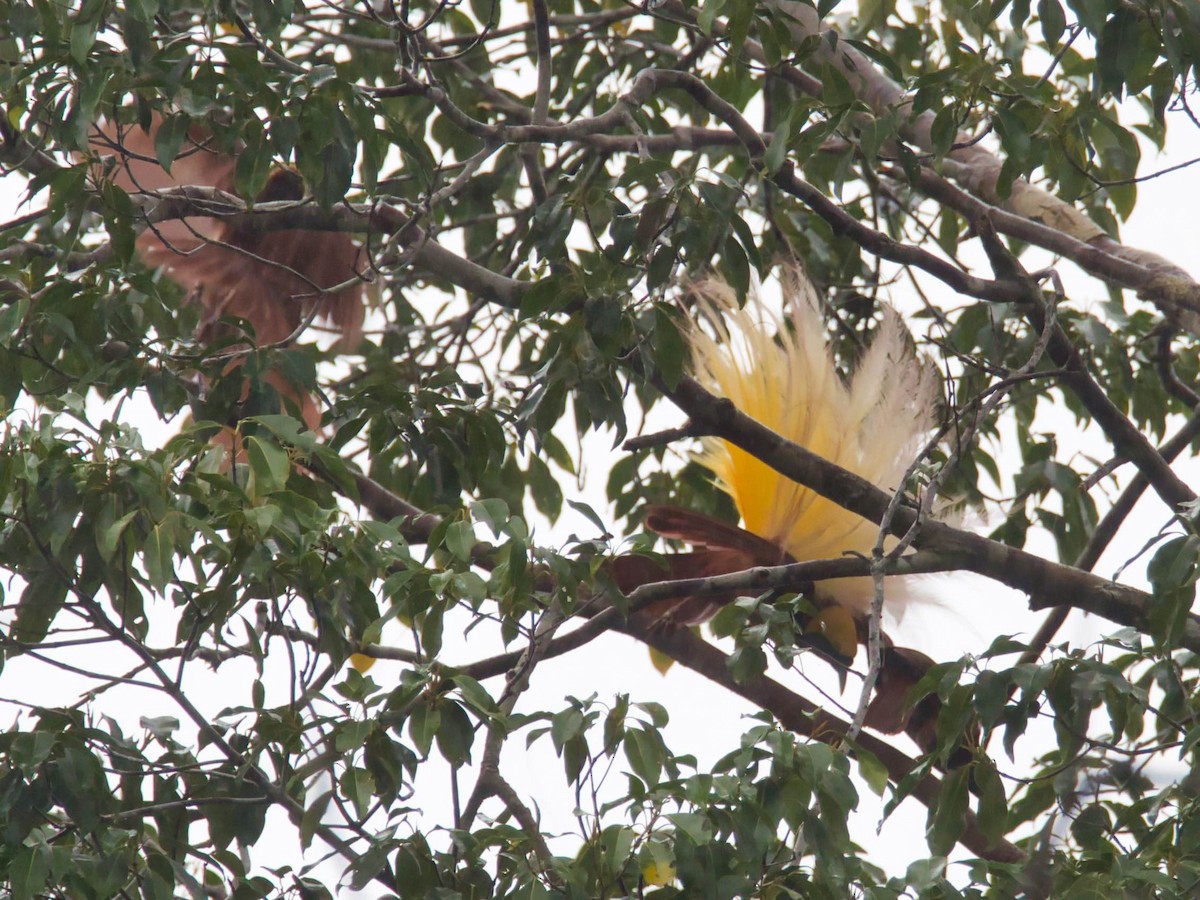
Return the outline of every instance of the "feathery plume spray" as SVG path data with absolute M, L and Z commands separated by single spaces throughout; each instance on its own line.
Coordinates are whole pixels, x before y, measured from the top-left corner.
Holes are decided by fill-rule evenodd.
M 712 279 L 696 285 L 695 293 L 716 327 L 716 338 L 696 327 L 690 334 L 694 374 L 702 383 L 775 432 L 886 490 L 896 490 L 905 471 L 934 424 L 940 389 L 934 372 L 916 356 L 899 314 L 885 306 L 881 328 L 847 383 L 840 375 L 825 340 L 825 330 L 811 285 L 798 273 L 788 284 L 790 315 L 786 321 L 768 311 L 756 297 L 740 308 L 732 287 Z M 871 555 L 879 527 L 786 477 L 743 450 L 720 438 L 707 438 L 698 460 L 717 477 L 717 483 L 735 502 L 747 530 L 775 544 L 797 561 L 838 557 L 848 552 Z M 836 580 L 820 585 L 818 596 L 860 614 L 868 610 L 873 590 L 869 578 Z M 907 597 L 900 578 L 888 579 L 888 607 L 897 612 Z

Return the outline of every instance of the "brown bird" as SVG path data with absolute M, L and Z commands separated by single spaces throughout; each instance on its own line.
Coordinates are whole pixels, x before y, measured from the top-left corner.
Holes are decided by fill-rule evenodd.
M 264 231 L 216 217 L 191 216 L 152 224 L 137 238 L 136 249 L 146 265 L 159 267 L 203 309 L 196 337 L 204 344 L 231 338 L 263 346 L 293 341 L 313 319 L 325 319 L 340 332 L 342 350 L 352 350 L 361 339 L 365 310 L 365 256 L 346 233 L 297 229 Z M 107 122 L 95 129 L 90 142 L 98 156 L 116 158 L 92 170 L 132 194 L 195 185 L 235 193 L 236 156 L 216 150 L 212 132 L 198 124 L 191 124 L 169 173 L 156 161 L 156 139 L 164 121 L 155 113 L 148 130 Z M 292 405 L 310 430 L 319 428 L 321 415 L 313 396 L 275 368 L 262 375 L 286 403 Z M 278 166 L 270 174 L 255 203 L 304 200 L 304 185 L 297 171 Z M 230 460 L 242 458 L 240 437 L 229 427 L 216 436 L 213 442 L 226 448 Z M 351 654 L 350 663 L 361 672 L 369 669 L 375 660 L 360 654 Z M 253 333 L 230 322 L 231 318 L 245 321 Z M 236 359 L 225 370 L 226 376 L 242 364 Z M 241 392 L 244 401 L 251 388 L 247 381 Z
M 811 286 L 798 276 L 788 299 L 791 313 L 786 322 L 771 316 L 754 300 L 741 309 L 732 287 L 711 280 L 696 286 L 697 298 L 718 331 L 715 338 L 696 327 L 689 333 L 695 377 L 744 412 L 786 438 L 890 491 L 898 488 L 906 468 L 933 427 L 939 396 L 938 378 L 912 351 L 911 341 L 897 313 L 887 308 L 878 335 L 861 359 L 849 384 L 839 374 L 824 338 L 825 330 Z M 618 587 L 626 593 L 646 583 L 726 574 L 752 567 L 872 553 L 879 527 L 782 475 L 749 453 L 723 439 L 707 438 L 698 459 L 734 501 L 745 527 L 741 528 L 698 513 L 666 507 L 650 507 L 645 520 L 646 529 L 693 546 L 691 553 L 666 554 L 661 561 L 628 554 L 614 559 L 609 569 Z M 865 723 L 887 733 L 907 732 L 926 753 L 936 748 L 937 697 L 929 695 L 914 706 L 907 694 L 934 663 L 919 651 L 895 647 L 885 636 L 881 671 Z M 867 617 L 873 594 L 871 578 L 827 580 L 816 585 L 812 599 L 819 612 L 800 627 L 822 634 L 828 657 L 845 668 L 867 640 Z M 642 615 L 682 625 L 696 625 L 712 617 L 731 598 L 687 597 L 648 607 Z M 890 577 L 885 580 L 886 608 L 898 612 L 909 599 L 907 578 Z
M 340 332 L 342 349 L 353 349 L 361 338 L 364 315 L 364 256 L 347 234 L 333 231 L 291 230 L 263 231 L 217 217 L 191 216 L 150 225 L 137 239 L 137 251 L 146 264 L 157 267 L 187 291 L 191 300 L 200 304 L 203 312 L 196 338 L 205 344 L 228 337 L 250 337 L 223 320 L 233 318 L 244 320 L 252 328 L 254 345 L 264 346 L 293 340 L 314 317 L 327 320 Z M 237 158 L 216 149 L 211 131 L 196 123 L 189 127 L 179 153 L 168 173 L 156 160 L 156 137 L 164 121 L 155 113 L 148 130 L 107 122 L 96 128 L 89 142 L 99 156 L 115 156 L 115 162 L 96 166 L 93 172 L 133 194 L 191 185 L 211 187 L 233 194 Z M 314 398 L 275 369 L 263 376 L 285 400 L 293 404 L 309 428 L 317 428 L 321 417 Z M 282 167 L 273 170 L 256 202 L 303 200 L 304 186 L 298 172 Z

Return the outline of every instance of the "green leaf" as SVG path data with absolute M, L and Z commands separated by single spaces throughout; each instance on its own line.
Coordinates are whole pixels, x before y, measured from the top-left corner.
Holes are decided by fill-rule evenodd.
M 953 106 L 947 105 L 938 111 L 933 120 L 930 133 L 934 155 L 939 158 L 947 153 L 957 138 L 958 132 L 958 115 L 956 110 Z
M 1058 0 L 1038 0 L 1037 10 L 1043 38 L 1048 48 L 1054 48 L 1058 43 L 1066 27 L 1066 16 L 1061 4 Z
M 669 721 L 669 714 L 666 708 L 662 704 L 655 702 L 644 701 L 633 704 L 634 707 L 648 715 L 653 728 L 660 730 L 666 727 Z
M 331 65 L 315 65 L 305 76 L 305 80 L 312 88 L 318 88 L 337 77 L 337 68 Z
M 343 753 L 360 748 L 365 744 L 374 728 L 374 723 L 370 721 L 349 721 L 343 723 L 337 730 L 334 742 L 335 749 Z
M 120 543 L 121 538 L 126 528 L 139 514 L 139 509 L 134 509 L 107 525 L 97 532 L 97 549 L 102 559 L 106 562 L 111 562 Z
M 19 848 L 7 867 L 7 873 L 13 900 L 30 900 L 41 895 L 49 877 L 49 865 L 45 846 L 31 846 L 27 845 Z
M 582 515 L 602 534 L 606 534 L 608 530 L 604 522 L 591 506 L 583 502 L 571 500 L 567 500 L 567 505 Z
M 942 855 L 926 860 L 919 860 L 912 863 L 908 866 L 905 875 L 905 883 L 914 890 L 920 892 L 923 897 L 925 890 L 940 888 L 940 883 L 945 876 L 947 860 Z
M 626 757 L 633 771 L 649 785 L 653 786 L 659 782 L 664 760 L 661 743 L 643 728 L 634 728 L 627 731 L 624 746 Z
M 154 135 L 154 141 L 156 158 L 159 164 L 166 172 L 170 173 L 172 165 L 178 156 L 181 148 L 191 126 L 191 117 L 185 114 L 164 116 Z
M 1200 560 L 1200 535 L 1186 535 L 1173 538 L 1162 545 L 1156 552 L 1147 567 L 1147 574 L 1156 592 L 1166 593 L 1179 588 L 1195 585 L 1198 575 L 1197 564 Z
M 440 707 L 441 719 L 436 735 L 437 746 L 443 757 L 453 766 L 457 768 L 470 762 L 470 753 L 474 735 L 473 725 L 465 710 L 455 701 L 446 701 Z
M 786 159 L 793 131 L 793 117 L 795 113 L 795 107 L 789 107 L 774 129 L 764 158 L 764 164 L 767 174 L 772 176 L 778 173 Z
M 500 714 L 496 703 L 479 682 L 467 674 L 456 674 L 451 676 L 451 680 L 459 689 L 467 705 L 480 715 L 491 717 Z
M 700 12 L 697 18 L 697 22 L 702 32 L 706 35 L 712 35 L 716 18 L 721 12 L 725 5 L 725 0 L 703 0 Z
M 471 504 L 471 510 L 473 517 L 488 525 L 497 536 L 502 533 L 510 518 L 510 510 L 508 505 L 504 500 L 496 498 L 490 498 Z
M 371 808 L 375 791 L 375 784 L 370 772 L 363 768 L 355 766 L 349 766 L 343 773 L 339 779 L 339 786 L 342 796 L 353 804 L 359 818 L 366 818 Z
M 251 497 L 259 498 L 282 489 L 286 484 L 291 465 L 288 455 L 280 446 L 254 435 L 245 438 L 244 445 L 251 472 L 251 480 L 248 491 Z
M 888 772 L 886 768 L 875 755 L 859 747 L 854 750 L 854 755 L 859 767 L 859 773 L 873 793 L 880 797 L 884 796 L 888 782 Z
M 321 206 L 327 208 L 343 199 L 350 187 L 357 150 L 358 139 L 349 120 L 338 104 L 323 89 L 318 93 L 313 94 L 305 104 L 301 114 L 301 137 L 296 149 L 298 166 L 314 197 Z
M 687 345 L 680 333 L 677 323 L 673 321 L 671 315 L 664 310 L 656 309 L 655 334 L 655 366 L 667 387 L 672 390 L 677 386 L 685 371 L 689 356 Z
M 564 769 L 568 785 L 577 784 L 588 759 L 588 749 L 587 744 L 583 736 L 579 734 L 566 742 L 563 748 Z
M 1003 783 L 994 763 L 984 755 L 973 766 L 973 776 L 978 787 L 980 796 L 977 813 L 977 819 L 980 830 L 991 845 L 995 846 L 1006 834 L 1008 827 L 1008 803 Z
M 570 707 L 552 717 L 551 736 L 556 750 L 560 753 L 567 742 L 583 732 L 585 724 L 584 716 L 580 710 L 574 707 Z
M 672 813 L 665 817 L 697 846 L 704 846 L 711 838 L 713 834 L 712 826 L 707 816 L 697 813 Z
M 163 593 L 174 578 L 174 564 L 176 532 L 173 518 L 167 518 L 153 526 L 142 547 L 142 558 L 148 579 L 157 592 Z
M 721 260 L 721 272 L 727 282 L 742 296 L 746 295 L 750 288 L 750 267 L 744 251 L 735 237 L 731 234 L 725 239 Z
M 821 100 L 829 108 L 847 107 L 854 103 L 857 99 L 853 88 L 843 73 L 835 65 L 822 65 L 820 69 L 822 85 Z
M 77 21 L 71 29 L 70 42 L 70 53 L 75 62 L 82 66 L 87 62 L 89 53 L 94 45 L 98 30 L 98 22 L 92 18 L 82 19 L 82 12 L 81 19 Z M 84 6 L 96 6 L 95 2 Z
M 749 646 L 740 646 L 729 656 L 727 664 L 736 681 L 744 683 L 760 677 L 765 673 L 767 665 L 767 657 L 761 647 L 751 645 Z
M 445 544 L 455 558 L 468 563 L 471 559 L 471 553 L 477 542 L 470 522 L 459 520 L 450 524 L 446 532 Z
M 440 727 L 441 718 L 440 707 L 424 703 L 417 706 L 413 711 L 408 720 L 408 729 L 409 735 L 421 756 L 426 758 L 429 754 L 435 737 Z
M 147 717 L 140 717 L 139 725 L 161 740 L 171 740 L 182 724 L 178 718 L 171 716 Z
M 238 157 L 234 177 L 235 191 L 243 198 L 256 199 L 266 184 L 271 171 L 272 153 L 262 126 L 257 120 L 250 120 L 244 129 L 242 135 L 244 146 Z
M 962 833 L 964 819 L 968 806 L 968 785 L 971 771 L 967 766 L 951 771 L 943 780 L 936 804 L 930 807 L 927 834 L 930 850 L 940 855 L 945 855 L 954 847 Z
M 22 644 L 36 644 L 45 639 L 51 623 L 65 602 L 68 592 L 68 585 L 64 577 L 47 568 L 34 575 L 24 587 L 17 602 L 16 619 L 12 634 Z
M 1138 13 L 1130 10 L 1118 9 L 1106 22 L 1100 36 L 1096 49 L 1097 69 L 1097 79 L 1101 90 L 1109 92 L 1120 98 L 1123 94 L 1126 77 L 1133 67 L 1137 52 L 1140 26 Z
M 47 760 L 57 744 L 57 736 L 46 731 L 25 732 L 15 735 L 7 752 L 7 760 L 28 775 L 31 775 L 41 764 Z

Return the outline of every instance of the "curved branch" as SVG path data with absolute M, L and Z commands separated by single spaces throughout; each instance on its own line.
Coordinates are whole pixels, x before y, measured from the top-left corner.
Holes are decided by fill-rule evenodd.
M 260 203 L 250 208 L 238 198 L 216 188 L 190 185 L 158 191 L 132 194 L 150 206 L 144 219 L 150 224 L 196 216 L 218 217 L 228 221 L 237 229 L 252 232 L 291 230 L 338 231 L 391 234 L 412 251 L 409 259 L 416 265 L 456 286 L 507 308 L 515 308 L 530 284 L 492 271 L 439 245 L 410 217 L 391 204 L 361 205 L 343 204 L 327 210 L 310 203 L 298 204 L 291 201 Z M 81 256 L 81 261 L 89 264 L 96 260 L 97 251 Z
M 841 745 L 850 725 L 765 675 L 739 683 L 731 673 L 727 655 L 694 635 L 687 628 L 658 626 L 640 627 L 629 623 L 623 630 L 631 636 L 666 654 L 688 668 L 770 712 L 788 729 L 828 744 Z M 1024 852 L 1004 839 L 993 845 L 981 834 L 973 812 L 966 810 L 959 843 L 982 858 L 998 862 L 1018 862 L 1024 859 Z M 872 754 L 886 767 L 891 782 L 899 783 L 917 768 L 917 762 L 888 743 L 869 734 L 860 734 L 848 748 L 852 755 L 858 746 Z M 912 795 L 928 808 L 933 809 L 940 799 L 941 780 L 928 773 L 913 786 Z
M 919 548 L 961 556 L 964 568 L 1029 594 L 1032 609 L 1066 605 L 1092 612 L 1118 624 L 1148 631 L 1153 598 L 1147 593 L 932 520 L 922 522 L 913 545 Z M 744 449 L 784 475 L 870 521 L 879 523 L 892 496 L 864 479 L 787 440 L 736 409 L 730 401 L 714 396 L 690 376 L 684 376 L 673 390 L 659 382 L 658 388 L 701 428 Z M 1200 617 L 1189 614 L 1179 643 L 1200 653 Z M 917 520 L 917 510 L 906 505 L 898 510 L 890 526 L 893 534 L 904 535 Z
M 1101 247 L 1075 237 L 1069 233 L 1034 220 L 1026 218 L 980 199 L 956 186 L 927 167 L 922 167 L 915 185 L 921 192 L 963 215 L 969 221 L 989 220 L 998 232 L 1047 250 L 1073 262 L 1085 271 L 1107 282 L 1142 292 L 1155 291 L 1162 277 L 1161 273 L 1139 261 L 1116 255 Z M 899 167 L 888 167 L 887 174 L 907 179 L 907 173 Z
M 1138 472 L 1099 522 L 1074 564 L 1076 568 L 1089 571 L 1094 567 L 1150 484 L 1145 474 Z M 1025 663 L 1036 661 L 1063 625 L 1072 607 L 1060 606 L 1049 613 L 1018 661 Z M 1159 448 L 1160 454 L 1169 464 L 1200 435 L 1200 412 L 1192 416 L 1177 433 Z
M 942 162 L 944 170 L 972 193 L 990 203 L 999 205 L 1026 219 L 1041 222 L 1084 243 L 1098 248 L 1113 259 L 1127 261 L 1156 274 L 1142 289 L 1143 296 L 1171 315 L 1186 311 L 1190 330 L 1196 330 L 1196 314 L 1200 312 L 1200 286 L 1184 269 L 1152 252 L 1126 246 L 1108 236 L 1104 229 L 1071 204 L 1019 177 L 1008 186 L 1008 196 L 1002 199 L 996 190 L 1002 163 L 989 149 L 977 143 L 967 142 L 950 151 Z M 911 110 L 912 99 L 866 56 L 823 25 L 813 7 L 794 0 L 768 0 L 786 18 L 797 43 L 816 38 L 814 59 L 837 69 L 852 86 L 857 96 L 877 114 L 891 116 Z M 902 119 L 901 132 L 905 138 L 929 153 L 933 148 L 932 131 L 934 113 L 928 110 Z

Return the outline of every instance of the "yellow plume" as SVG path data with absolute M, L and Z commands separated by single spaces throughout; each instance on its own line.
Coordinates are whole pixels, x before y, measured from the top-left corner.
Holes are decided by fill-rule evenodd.
M 694 290 L 715 324 L 716 338 L 695 327 L 689 336 L 696 377 L 748 415 L 792 441 L 887 490 L 894 490 L 933 425 L 939 396 L 936 374 L 916 356 L 899 314 L 885 306 L 882 325 L 848 384 L 841 378 L 827 345 L 813 287 L 798 272 L 787 287 L 791 315 L 785 324 L 753 296 L 742 309 L 732 288 L 719 281 L 703 281 Z M 836 558 L 848 552 L 871 555 L 878 527 L 783 476 L 753 456 L 721 439 L 707 438 L 698 460 L 715 474 L 720 487 L 734 499 L 746 529 L 782 547 L 796 560 Z M 819 597 L 861 613 L 867 611 L 873 591 L 869 578 L 832 580 L 821 586 Z M 888 579 L 888 608 L 907 599 L 898 578 Z

